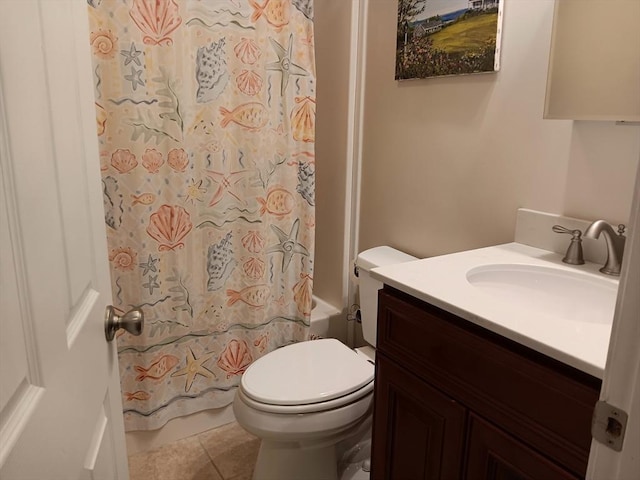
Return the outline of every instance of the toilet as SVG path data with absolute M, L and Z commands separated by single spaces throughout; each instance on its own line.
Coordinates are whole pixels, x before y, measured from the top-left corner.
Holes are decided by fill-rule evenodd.
M 368 456 L 368 451 L 361 452 L 361 444 L 369 446 L 372 417 L 377 309 L 377 292 L 383 285 L 369 275 L 371 268 L 414 260 L 411 256 L 387 246 L 367 250 L 358 255 L 356 263 L 359 273 L 359 289 L 363 336 L 368 346 L 352 349 L 335 339 L 327 338 L 291 344 L 271 352 L 255 361 L 244 373 L 234 399 L 233 410 L 237 421 L 243 428 L 262 440 L 253 476 L 254 480 L 327 480 L 368 478 L 367 472 L 345 473 L 345 458 Z

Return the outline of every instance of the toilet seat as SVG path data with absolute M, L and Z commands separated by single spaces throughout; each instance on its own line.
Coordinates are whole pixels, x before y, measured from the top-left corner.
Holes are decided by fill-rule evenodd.
M 359 354 L 336 339 L 321 339 L 289 345 L 274 351 L 254 362 L 245 372 L 241 380 L 239 392 L 246 404 L 258 410 L 275 413 L 299 413 L 323 411 L 349 404 L 369 394 L 373 389 L 374 365 L 364 356 Z
M 319 402 L 310 404 L 296 405 L 275 405 L 258 402 L 248 397 L 242 389 L 237 390 L 237 394 L 242 402 L 248 406 L 256 410 L 267 413 L 286 414 L 318 413 L 342 407 L 354 403 L 372 393 L 374 386 L 374 382 L 372 381 L 364 387 L 350 394 L 325 402 Z

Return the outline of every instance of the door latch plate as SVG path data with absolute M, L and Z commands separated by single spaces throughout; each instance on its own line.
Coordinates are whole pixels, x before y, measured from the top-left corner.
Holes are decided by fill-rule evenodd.
M 591 433 L 593 438 L 599 442 L 607 446 L 615 451 L 621 451 L 623 443 L 628 418 L 628 414 L 624 411 L 611 405 L 604 401 L 600 401 L 596 403 L 593 415 Z

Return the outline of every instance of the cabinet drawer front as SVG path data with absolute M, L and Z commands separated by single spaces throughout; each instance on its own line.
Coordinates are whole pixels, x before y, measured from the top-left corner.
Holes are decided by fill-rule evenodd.
M 372 465 L 372 479 L 414 479 L 443 480 L 460 478 L 466 414 L 466 409 L 461 405 L 399 367 L 383 355 L 378 355 L 376 362 L 376 379 L 375 390 Z
M 380 291 L 378 319 L 378 349 L 439 389 L 556 460 L 581 475 L 585 473 L 591 440 L 590 425 L 592 412 L 599 395 L 599 381 L 571 369 L 526 348 L 430 305 L 387 288 Z

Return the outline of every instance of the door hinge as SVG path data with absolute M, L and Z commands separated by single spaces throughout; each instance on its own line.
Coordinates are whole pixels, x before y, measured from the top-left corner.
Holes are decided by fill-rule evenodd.
M 618 452 L 622 450 L 623 442 L 627 423 L 628 415 L 625 411 L 611 405 L 604 401 L 600 401 L 596 403 L 592 420 L 592 424 L 591 433 L 593 438 L 599 442 Z

